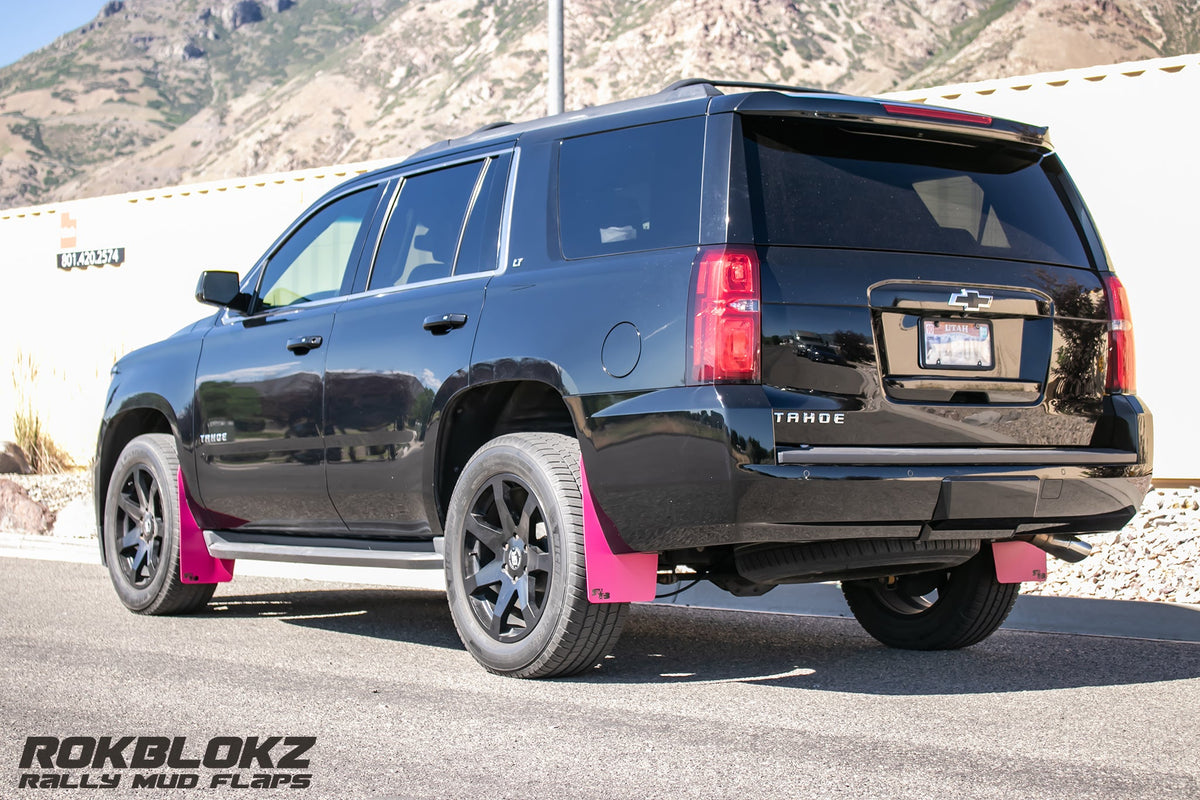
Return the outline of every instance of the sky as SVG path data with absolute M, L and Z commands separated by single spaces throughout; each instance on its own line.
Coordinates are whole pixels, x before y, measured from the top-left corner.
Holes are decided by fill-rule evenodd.
M 5 3 L 4 24 L 0 26 L 0 67 L 6 66 L 52 42 L 61 35 L 82 26 L 97 16 L 105 4 L 105 0 L 36 0 L 32 2 L 18 0 Z

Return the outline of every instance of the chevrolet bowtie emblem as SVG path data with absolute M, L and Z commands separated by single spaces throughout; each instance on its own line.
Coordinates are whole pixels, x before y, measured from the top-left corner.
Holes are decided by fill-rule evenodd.
M 974 311 L 989 308 L 993 301 L 993 297 L 988 295 L 981 295 L 978 291 L 962 289 L 959 293 L 952 294 L 949 300 L 949 305 L 961 307 L 969 311 Z

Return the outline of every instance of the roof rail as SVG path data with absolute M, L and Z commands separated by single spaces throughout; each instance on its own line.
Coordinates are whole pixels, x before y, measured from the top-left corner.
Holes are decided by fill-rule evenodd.
M 680 82 L 672 88 L 671 97 L 664 97 L 662 93 L 618 101 L 568 112 L 564 115 L 540 118 L 516 123 L 494 122 L 468 134 L 451 139 L 434 142 L 408 157 L 405 162 L 413 161 L 430 156 L 447 148 L 517 137 L 525 132 L 561 123 L 564 119 L 575 120 L 619 113 L 661 105 L 665 102 L 685 102 L 721 94 L 709 81 Z
M 689 78 L 674 82 L 664 89 L 662 93 L 672 92 L 687 87 L 697 85 L 709 86 L 715 88 L 720 87 L 758 89 L 782 91 L 799 93 L 838 94 L 830 90 L 809 87 L 795 86 L 761 82 L 722 80 L 714 80 L 702 78 Z

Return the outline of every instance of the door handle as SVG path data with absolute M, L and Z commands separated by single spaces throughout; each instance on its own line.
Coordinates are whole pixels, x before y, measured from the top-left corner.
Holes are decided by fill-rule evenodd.
M 463 327 L 466 323 L 468 319 L 468 315 L 460 313 L 451 313 L 447 314 L 433 315 L 425 318 L 423 324 L 423 328 L 435 335 L 443 335 L 454 329 Z
M 323 344 L 323 338 L 319 335 L 311 335 L 288 339 L 286 345 L 287 349 L 297 355 L 306 355 L 310 350 L 318 348 Z

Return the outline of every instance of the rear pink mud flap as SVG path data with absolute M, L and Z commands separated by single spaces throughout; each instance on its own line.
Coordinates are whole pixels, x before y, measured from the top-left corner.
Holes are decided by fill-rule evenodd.
M 581 485 L 584 507 L 584 540 L 588 598 L 591 603 L 647 602 L 654 599 L 656 592 L 658 555 L 654 553 L 632 552 L 616 553 L 613 549 L 606 531 L 615 535 L 614 525 L 596 504 L 590 490 L 582 458 L 580 464 Z
M 1047 578 L 1047 555 L 1045 551 L 1027 542 L 1021 541 L 992 542 L 992 547 L 997 579 L 1002 584 L 1029 582 L 1044 582 Z
M 235 561 L 231 559 L 220 559 L 212 557 L 209 553 L 201 530 L 195 520 L 187 498 L 181 469 L 178 474 L 178 483 L 180 518 L 180 569 L 182 582 L 186 584 L 202 584 L 227 582 L 232 580 Z

